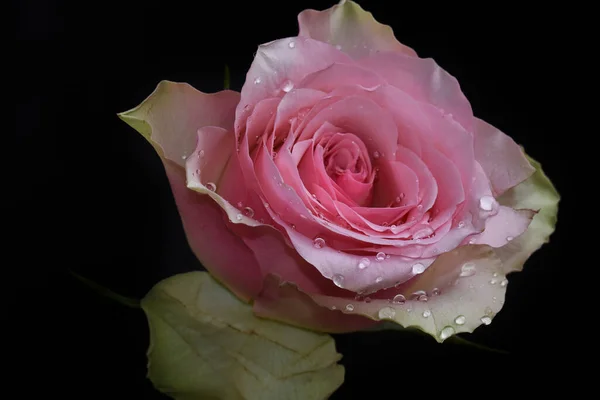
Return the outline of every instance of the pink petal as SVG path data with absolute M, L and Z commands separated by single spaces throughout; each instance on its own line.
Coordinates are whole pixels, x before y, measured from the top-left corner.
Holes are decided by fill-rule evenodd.
M 486 244 L 492 247 L 502 247 L 526 231 L 529 226 L 531 221 L 535 214 L 533 210 L 515 210 L 509 207 L 499 206 L 498 213 L 486 220 L 485 229 L 482 233 L 473 237 L 476 244 Z
M 227 229 L 224 219 L 223 209 L 211 197 L 197 193 L 187 188 L 183 169 L 170 161 L 165 160 L 164 163 L 176 204 L 181 217 L 188 241 L 193 252 L 200 261 L 213 276 L 240 297 L 247 301 L 257 296 L 261 289 L 262 283 L 262 278 L 259 267 L 252 252 L 240 238 Z
M 316 295 L 312 296 L 317 303 L 328 308 L 336 307 L 347 314 L 367 317 L 377 321 L 385 320 L 394 322 L 404 327 L 415 327 L 434 336 L 439 343 L 456 333 L 471 332 L 481 325 L 491 324 L 493 317 L 502 309 L 506 288 L 506 282 L 501 263 L 492 250 L 486 246 L 463 246 L 455 251 L 442 255 L 421 274 L 396 288 L 383 291 L 372 295 L 370 300 L 347 301 L 348 299 Z M 350 303 L 352 311 L 347 310 Z
M 491 183 L 494 195 L 499 196 L 507 190 L 524 181 L 533 174 L 535 170 L 528 161 L 520 147 L 508 136 L 499 130 L 487 123 L 475 117 L 474 132 L 474 140 L 475 158 L 481 165 Z
M 202 93 L 186 83 L 178 83 L 167 81 L 161 81 L 153 93 L 134 109 L 122 113 L 118 116 L 143 135 L 153 146 L 161 156 L 183 167 L 187 156 L 195 149 L 198 129 L 205 126 L 216 126 L 231 130 L 234 120 L 234 112 L 240 98 L 239 93 L 227 90 L 211 94 Z
M 371 13 L 364 10 L 356 3 L 352 1 L 341 1 L 340 3 L 324 11 L 304 10 L 297 16 L 300 30 L 299 35 L 308 37 L 337 46 L 354 58 L 360 58 L 379 51 L 392 51 L 413 56 L 417 56 L 413 50 L 397 41 L 390 26 L 381 24 L 374 19 Z
M 331 310 L 317 304 L 311 299 L 311 295 L 306 293 L 301 289 L 292 284 L 282 281 L 272 274 L 265 279 L 263 290 L 254 303 L 254 311 L 258 316 L 281 321 L 290 324 L 317 331 L 336 333 L 354 332 L 374 326 L 378 323 L 362 316 L 347 315 L 339 311 Z
M 407 93 L 413 98 L 418 101 L 430 104 L 442 110 L 469 131 L 473 128 L 473 115 L 471 105 L 462 92 L 459 83 L 454 77 L 444 70 L 432 59 L 425 59 L 394 53 L 378 53 L 357 61 L 358 65 L 377 73 L 385 79 L 389 84 L 398 88 Z
M 240 102 L 237 108 L 235 130 L 239 132 L 249 112 L 249 108 L 263 99 L 275 96 L 281 96 L 295 86 L 308 75 L 316 71 L 321 70 L 336 62 L 347 63 L 353 62 L 348 56 L 329 45 L 312 39 L 301 37 L 292 37 L 294 38 L 281 39 L 259 46 L 254 60 L 246 76 L 246 81 L 242 88 Z
M 353 64 L 346 64 L 336 63 L 324 69 L 317 71 L 307 76 L 299 83 L 299 87 L 304 88 L 310 88 L 325 92 L 331 92 L 340 87 L 348 85 L 356 85 L 362 88 L 372 88 L 386 83 L 386 81 L 375 73 Z
M 352 133 L 362 140 L 371 155 L 378 155 L 374 158 L 384 157 L 394 158 L 398 137 L 398 131 L 394 122 L 388 112 L 371 100 L 364 97 L 352 96 L 331 101 L 326 108 L 321 109 L 309 119 L 301 134 L 301 138 L 313 137 L 315 132 L 326 122 L 334 125 L 344 132 Z

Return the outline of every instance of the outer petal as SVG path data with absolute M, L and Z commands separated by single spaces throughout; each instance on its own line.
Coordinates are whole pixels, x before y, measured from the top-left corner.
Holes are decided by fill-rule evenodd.
M 531 166 L 521 148 L 508 136 L 496 128 L 485 122 L 475 117 L 474 124 L 474 143 L 475 157 L 485 172 L 491 184 L 494 195 L 498 196 L 528 178 L 535 172 L 535 168 Z
M 256 317 L 250 306 L 242 303 L 228 291 L 214 281 L 208 273 L 194 272 L 171 277 L 157 284 L 140 302 L 149 322 L 151 343 L 148 352 L 148 377 L 157 389 L 175 399 L 280 400 L 321 400 L 329 397 L 343 381 L 344 368 L 337 363 L 342 356 L 336 352 L 334 340 L 329 336 Z
M 231 141 L 234 112 L 239 96 L 236 92 L 225 91 L 214 94 L 206 94 L 198 91 L 188 85 L 162 81 L 151 95 L 137 107 L 118 116 L 143 135 L 153 146 L 162 159 L 183 224 L 189 244 L 197 257 L 214 276 L 225 284 L 240 297 L 247 300 L 255 296 L 261 289 L 261 274 L 252 252 L 242 241 L 227 229 L 223 217 L 223 205 L 232 207 L 214 192 L 201 185 L 201 193 L 211 192 L 208 197 L 187 189 L 183 158 L 194 151 L 200 129 L 201 139 L 196 150 L 206 149 L 209 154 L 217 152 L 212 158 L 211 179 L 221 176 L 230 156 L 230 150 L 220 148 L 219 144 L 227 140 Z M 202 159 L 196 155 L 188 159 L 188 164 L 195 164 L 191 170 L 195 172 Z M 220 127 L 201 128 L 212 124 Z M 240 274 L 240 265 L 245 267 Z M 200 179 L 200 174 L 196 174 L 196 178 Z
M 357 315 L 350 315 L 318 305 L 309 294 L 301 290 L 295 285 L 288 282 L 283 282 L 274 275 L 270 275 L 265 280 L 263 290 L 254 303 L 254 311 L 258 316 L 282 321 L 294 325 L 317 331 L 336 333 L 354 332 L 363 329 L 372 327 L 379 322 Z
M 398 88 L 407 93 L 416 100 L 434 105 L 442 110 L 463 126 L 469 132 L 473 126 L 473 115 L 471 105 L 464 95 L 456 78 L 443 69 L 431 58 L 426 59 L 391 53 L 379 53 L 358 61 L 359 65 L 381 75 L 389 84 Z
M 343 0 L 338 4 L 324 11 L 308 10 L 303 11 L 297 16 L 300 30 L 299 35 L 309 37 L 336 46 L 354 58 L 361 58 L 379 51 L 390 51 L 402 53 L 412 56 L 416 56 L 415 51 L 399 42 L 395 37 L 391 27 L 377 22 L 371 13 L 364 10 L 356 2 Z
M 325 296 L 312 296 L 319 305 L 337 308 L 349 314 L 366 316 L 375 320 L 387 320 L 392 321 L 404 327 L 415 327 L 430 334 L 440 342 L 457 333 L 470 332 L 482 324 L 490 324 L 503 305 L 507 282 L 502 271 L 501 261 L 488 246 L 464 246 L 456 250 L 442 255 L 422 274 L 395 289 L 387 290 L 387 297 L 382 299 L 379 293 L 368 300 L 353 301 Z M 380 328 L 394 328 L 396 325 L 384 325 Z
M 525 262 L 533 252 L 549 241 L 549 237 L 554 231 L 557 220 L 558 206 L 561 197 L 541 168 L 540 163 L 528 157 L 529 162 L 536 168 L 536 172 L 522 183 L 504 193 L 498 200 L 500 204 L 517 209 L 530 209 L 538 211 L 532 220 L 527 231 L 504 246 L 495 250 L 497 254 L 502 260 L 505 273 L 521 270 Z
M 198 129 L 205 126 L 217 126 L 228 130 L 232 130 L 234 119 L 234 112 L 240 98 L 239 93 L 227 90 L 216 93 L 208 94 L 199 91 L 186 83 L 178 83 L 167 81 L 161 81 L 153 93 L 138 106 L 133 109 L 119 114 L 118 116 L 140 133 L 151 143 L 161 157 L 170 160 L 183 168 L 185 159 L 195 149 Z

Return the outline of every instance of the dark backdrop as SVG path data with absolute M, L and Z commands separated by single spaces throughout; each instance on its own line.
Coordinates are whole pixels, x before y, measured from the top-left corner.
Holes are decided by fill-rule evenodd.
M 67 273 L 68 268 L 124 295 L 141 298 L 159 279 L 201 267 L 189 250 L 159 157 L 145 140 L 115 115 L 140 103 L 162 79 L 188 82 L 205 93 L 222 89 L 224 64 L 230 65 L 232 89 L 239 90 L 258 44 L 297 34 L 297 13 L 306 8 L 327 9 L 335 1 L 245 2 L 171 2 L 132 1 L 113 4 L 102 2 L 70 4 L 56 0 L 47 2 L 21 1 L 18 6 L 17 35 L 18 87 L 16 122 L 19 144 L 16 165 L 19 223 L 12 235 L 17 239 L 18 257 L 8 265 L 9 328 L 16 336 L 7 347 L 18 358 L 11 368 L 17 381 L 12 383 L 20 393 L 40 392 L 64 398 L 163 398 L 144 377 L 148 332 L 144 314 L 99 296 Z M 557 95 L 564 85 L 560 52 L 566 38 L 554 27 L 559 14 L 547 5 L 543 19 L 538 11 L 488 4 L 484 7 L 458 9 L 455 4 L 441 6 L 425 3 L 408 6 L 402 2 L 362 1 L 363 7 L 394 28 L 397 37 L 424 57 L 431 57 L 458 79 L 477 116 L 497 126 L 523 145 L 529 154 L 540 162 L 563 196 L 567 175 L 562 165 L 565 155 L 559 140 L 558 102 L 567 100 Z M 346 382 L 333 398 L 342 399 L 395 394 L 444 392 L 477 397 L 519 387 L 534 387 L 533 379 L 543 364 L 555 370 L 567 348 L 557 333 L 564 328 L 555 299 L 559 290 L 562 243 L 570 220 L 560 213 L 558 228 L 551 241 L 528 261 L 523 273 L 510 275 L 506 304 L 490 326 L 478 328 L 468 339 L 512 353 L 508 356 L 451 344 L 441 345 L 426 337 L 389 332 L 336 336 L 346 370 Z M 552 390 L 558 383 L 549 380 L 544 385 Z

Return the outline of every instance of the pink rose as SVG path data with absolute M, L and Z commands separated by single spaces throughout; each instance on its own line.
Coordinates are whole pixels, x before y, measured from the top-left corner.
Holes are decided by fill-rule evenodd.
M 416 326 L 442 341 L 453 334 L 472 330 L 490 322 L 502 306 L 507 283 L 506 274 L 521 269 L 524 262 L 553 233 L 559 196 L 541 170 L 510 137 L 475 116 L 457 81 L 431 59 L 423 59 L 395 39 L 392 31 L 350 0 L 323 11 L 306 10 L 299 14 L 300 35 L 260 45 L 240 94 L 227 90 L 212 94 L 201 93 L 185 83 L 162 82 L 143 104 L 119 116 L 145 136 L 162 157 L 191 247 L 205 268 L 240 297 L 253 303 L 256 315 L 328 332 L 355 331 L 389 319 L 403 326 Z

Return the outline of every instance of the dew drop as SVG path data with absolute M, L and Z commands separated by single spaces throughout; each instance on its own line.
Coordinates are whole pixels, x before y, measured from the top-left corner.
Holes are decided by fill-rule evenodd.
M 296 45 L 294 41 L 291 41 L 288 43 L 288 47 L 291 49 L 295 48 L 295 44 Z
M 432 296 L 436 296 L 440 295 L 441 292 L 439 288 L 434 288 L 432 291 Z
M 237 220 L 240 221 L 241 221 L 243 217 L 242 214 L 237 214 L 236 217 Z
M 500 284 L 502 287 L 506 287 L 508 283 L 508 280 L 507 279 L 503 279 L 500 283 Z
M 269 208 L 270 206 L 268 202 L 266 202 L 263 204 L 265 208 Z
M 396 312 L 394 308 L 390 307 L 383 307 L 383 308 L 379 310 L 378 315 L 379 319 L 393 319 L 395 316 Z
M 426 310 L 424 312 L 423 310 L 422 316 L 425 318 L 429 318 L 427 317 L 431 316 L 431 312 L 430 310 Z
M 367 258 L 362 258 L 359 263 L 358 266 L 359 269 L 362 270 L 366 268 L 370 265 L 370 260 Z
M 426 295 L 422 295 L 418 296 L 417 300 L 421 302 L 427 302 L 428 300 L 428 296 Z
M 255 83 L 253 84 L 259 84 L 261 82 L 261 78 L 260 77 L 256 77 L 258 78 L 255 78 L 253 82 Z
M 426 296 L 426 292 L 422 290 L 418 290 L 418 291 L 413 292 L 411 296 L 412 299 L 417 299 L 422 296 Z
M 283 85 L 282 88 L 283 91 L 287 93 L 293 89 L 294 85 L 290 80 L 286 80 Z
M 337 45 L 335 46 L 337 50 L 341 50 L 342 48 L 342 46 L 341 45 Z
M 491 211 L 493 208 L 495 201 L 495 199 L 491 196 L 482 196 L 480 199 L 479 204 L 481 209 L 485 211 Z
M 313 242 L 313 246 L 318 249 L 320 249 L 324 247 L 325 245 L 325 240 L 322 238 L 319 237 L 315 238 Z
M 374 151 L 373 154 L 373 158 L 375 159 L 377 159 L 382 155 L 378 152 L 380 151 Z
M 342 288 L 343 288 L 344 278 L 344 276 L 340 274 L 334 274 L 332 278 L 334 284 L 339 287 Z
M 497 283 L 497 279 L 492 279 L 488 282 L 492 285 L 495 285 Z
M 376 260 L 379 261 L 383 261 L 386 257 L 385 253 L 381 252 L 378 252 L 376 255 Z
M 420 274 L 424 272 L 425 271 L 425 267 L 424 265 L 420 263 L 417 263 L 412 266 L 412 270 L 413 274 Z
M 465 226 L 465 222 L 464 221 L 460 221 L 458 224 L 458 228 L 463 228 Z
M 216 192 L 216 185 L 212 182 L 207 182 L 209 183 L 205 183 L 207 184 L 205 185 L 207 189 L 214 192 L 215 190 Z
M 485 317 L 481 317 L 480 320 L 484 325 L 488 325 L 491 324 L 492 320 L 489 316 L 483 316 Z
M 199 157 L 201 158 L 205 156 L 205 152 L 204 150 L 200 150 L 198 154 Z
M 476 239 L 474 238 L 471 239 L 467 242 L 470 244 L 474 244 L 476 243 Z
M 238 208 L 244 207 L 243 206 L 243 202 L 241 201 L 240 200 L 237 204 Z
M 495 313 L 493 311 L 490 307 L 486 307 L 484 311 L 485 314 L 489 316 L 491 316 Z
M 246 217 L 252 218 L 254 215 L 254 211 L 253 209 L 249 207 L 245 207 L 243 212 Z
M 464 325 L 466 321 L 466 317 L 464 315 L 460 315 L 456 317 L 454 321 L 456 325 Z
M 346 310 L 350 312 L 354 311 L 354 305 L 350 304 L 347 304 L 345 308 L 346 308 Z
M 375 283 L 381 283 L 383 281 L 383 277 L 379 276 L 378 276 L 375 281 Z
M 188 157 L 186 155 L 182 155 L 182 159 L 184 160 Z
M 464 264 L 461 268 L 460 277 L 468 277 L 473 276 L 476 272 L 476 267 L 474 263 L 469 262 Z
M 423 209 L 423 205 L 421 204 L 420 203 L 417 207 L 418 210 L 422 210 Z
M 443 340 L 447 339 L 448 338 L 454 334 L 455 332 L 454 328 L 450 326 L 445 326 L 440 332 L 439 337 Z
M 509 242 L 513 240 L 514 238 L 511 236 L 507 236 L 506 239 L 507 242 Z
M 403 294 L 399 294 L 393 297 L 392 302 L 394 304 L 404 304 L 406 300 L 405 296 L 401 295 Z

